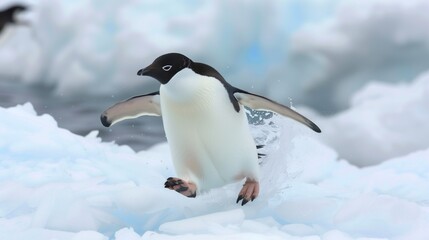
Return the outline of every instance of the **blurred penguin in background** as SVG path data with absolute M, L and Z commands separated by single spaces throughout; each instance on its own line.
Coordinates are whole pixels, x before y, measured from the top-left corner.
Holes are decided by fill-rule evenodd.
M 15 25 L 21 25 L 28 26 L 29 24 L 28 22 L 20 20 L 17 19 L 18 14 L 22 12 L 28 11 L 28 7 L 22 4 L 14 4 L 10 6 L 9 6 L 4 9 L 0 9 L 0 42 L 4 41 L 4 39 L 6 39 L 5 35 L 9 35 L 5 33 L 10 26 Z
M 27 23 L 25 22 L 19 22 L 16 18 L 17 15 L 21 12 L 27 11 L 28 7 L 24 5 L 20 4 L 15 4 L 11 6 L 10 6 L 3 10 L 0 10 L 0 34 L 2 34 L 5 29 L 6 26 L 15 24 L 16 25 L 27 25 Z

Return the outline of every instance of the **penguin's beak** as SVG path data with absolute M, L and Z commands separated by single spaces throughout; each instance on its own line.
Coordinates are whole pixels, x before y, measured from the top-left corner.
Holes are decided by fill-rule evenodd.
M 148 66 L 148 67 L 141 69 L 137 72 L 137 75 L 142 76 L 147 76 L 150 71 L 151 73 L 152 68 L 151 70 L 151 66 Z

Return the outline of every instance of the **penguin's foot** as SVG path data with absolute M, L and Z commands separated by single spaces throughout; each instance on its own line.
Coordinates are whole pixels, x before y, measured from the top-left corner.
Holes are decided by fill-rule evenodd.
M 174 190 L 183 195 L 187 197 L 192 197 L 192 198 L 196 197 L 196 185 L 192 183 L 185 181 L 179 178 L 177 178 L 169 177 L 165 183 L 165 188 L 167 188 L 171 190 Z
M 242 188 L 237 199 L 236 203 L 239 203 L 242 199 L 241 205 L 244 206 L 247 202 L 252 201 L 258 196 L 259 192 L 259 182 L 254 180 L 251 180 L 247 179 Z

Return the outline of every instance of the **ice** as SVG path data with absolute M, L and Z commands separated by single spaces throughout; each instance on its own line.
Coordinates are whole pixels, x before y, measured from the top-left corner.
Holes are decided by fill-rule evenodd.
M 422 0 L 399 1 L 373 0 L 321 0 L 317 1 L 301 0 L 233 1 L 193 1 L 189 2 L 151 1 L 78 1 L 25 0 L 32 9 L 21 17 L 31 22 L 31 27 L 18 26 L 3 43 L 0 48 L 0 75 L 29 84 L 40 84 L 50 87 L 60 96 L 93 95 L 123 95 L 135 89 L 141 89 L 141 94 L 155 88 L 157 82 L 136 76 L 137 70 L 147 65 L 157 57 L 169 51 L 182 52 L 195 60 L 207 63 L 219 70 L 232 85 L 270 97 L 285 104 L 293 97 L 296 106 L 307 104 L 326 113 L 331 113 L 347 106 L 353 93 L 369 81 L 409 81 L 428 68 L 427 19 L 428 1 Z M 14 0 L 3 0 L 0 7 L 10 4 Z
M 415 203 L 411 203 L 391 196 L 385 195 L 362 194 L 357 196 L 344 204 L 338 211 L 334 219 L 340 229 L 347 232 L 365 234 L 373 236 L 382 236 L 386 229 L 390 229 L 390 233 L 387 237 L 392 238 L 397 234 L 403 232 L 408 232 L 421 222 L 423 221 L 427 221 L 426 216 L 422 216 L 422 212 L 419 205 Z M 412 222 L 408 221 L 413 218 Z
M 229 211 L 225 212 L 220 212 L 209 214 L 202 216 L 191 218 L 186 219 L 178 221 L 170 222 L 163 224 L 159 227 L 160 231 L 171 234 L 178 234 L 203 233 L 207 231 L 207 229 L 213 229 L 220 226 L 224 226 L 237 224 L 242 223 L 245 217 L 243 210 L 239 209 Z
M 323 131 L 320 136 L 323 141 L 338 151 L 339 155 L 354 164 L 360 166 L 373 165 L 394 157 L 404 155 L 419 150 L 429 148 L 429 126 L 427 122 L 429 114 L 429 73 L 426 72 L 409 83 L 400 84 L 370 83 L 354 95 L 351 108 L 337 114 L 331 117 L 315 119 Z
M 139 236 L 132 228 L 123 228 L 115 233 L 115 240 L 141 240 L 140 234 Z
M 91 231 L 82 231 L 78 233 L 70 240 L 107 240 L 109 239 L 105 236 L 97 232 Z
M 334 150 L 317 140 L 316 135 L 303 126 L 276 116 L 252 128 L 261 143 L 269 144 L 266 157 L 261 160 L 261 194 L 257 199 L 243 207 L 234 203 L 242 183 L 233 184 L 209 191 L 192 200 L 162 187 L 166 178 L 175 175 L 170 159 L 168 146 L 165 142 L 148 150 L 136 153 L 126 146 L 103 142 L 97 137 L 97 132 L 92 132 L 85 137 L 79 136 L 58 127 L 55 120 L 48 115 L 38 116 L 30 103 L 10 108 L 0 108 L 0 212 L 0 240 L 88 239 L 244 239 L 427 239 L 429 223 L 429 175 L 428 148 L 390 159 L 376 166 L 359 168 L 340 158 Z
M 330 117 L 322 117 L 309 110 L 303 110 L 320 125 L 323 133 L 317 136 L 305 127 L 276 115 L 268 119 L 255 118 L 258 124 L 251 127 L 257 143 L 266 145 L 262 151 L 268 155 L 261 159 L 261 192 L 259 197 L 245 206 L 235 204 L 241 182 L 215 189 L 191 199 L 163 188 L 164 179 L 175 175 L 167 143 L 161 143 L 146 151 L 136 152 L 129 147 L 101 141 L 96 130 L 80 137 L 60 127 L 51 115 L 38 115 L 30 103 L 9 108 L 0 107 L 0 240 L 36 240 L 57 239 L 72 240 L 203 239 L 306 239 L 310 240 L 367 239 L 429 239 L 429 126 L 429 91 L 428 55 L 427 0 L 412 0 L 340 1 L 334 0 L 312 1 L 295 0 L 287 1 L 204 1 L 173 4 L 169 1 L 73 1 L 27 0 L 32 6 L 32 11 L 23 17 L 31 21 L 30 29 L 22 26 L 7 30 L 7 36 L 2 36 L 0 52 L 0 75 L 27 84 L 44 84 L 60 95 L 98 94 L 117 95 L 139 86 L 144 90 L 154 84 L 137 78 L 135 71 L 162 53 L 169 51 L 182 52 L 197 60 L 209 63 L 221 71 L 232 84 L 289 103 L 292 97 L 299 110 L 302 103 L 344 108 L 350 102 L 350 108 Z M 332 102 L 321 100 L 320 92 L 326 94 Z M 7 5 L 12 0 L 5 0 L 0 5 Z M 382 83 L 404 81 L 409 83 Z M 196 22 L 203 27 L 194 28 Z
M 428 21 L 429 17 L 426 13 L 429 8 L 429 2 L 424 0 L 412 0 L 408 1 L 394 0 L 373 0 L 367 1 L 357 0 L 355 1 L 343 1 L 337 7 L 334 14 L 325 20 L 308 24 L 294 32 L 292 36 L 290 53 L 302 61 L 302 66 L 296 69 L 294 78 L 299 80 L 307 93 L 298 100 L 308 102 L 320 109 L 326 110 L 334 105 L 344 109 L 349 106 L 351 96 L 366 83 L 374 81 L 393 82 L 402 82 L 412 80 L 429 68 L 428 59 L 429 48 L 428 41 L 429 31 L 423 23 Z M 272 83 L 271 88 L 275 90 L 278 86 Z M 307 99 L 312 93 L 316 97 Z M 281 95 L 281 89 L 276 91 Z

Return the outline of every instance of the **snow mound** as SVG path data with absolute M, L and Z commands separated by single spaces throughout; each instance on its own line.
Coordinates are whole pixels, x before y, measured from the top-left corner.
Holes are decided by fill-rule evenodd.
M 58 128 L 54 119 L 48 115 L 37 116 L 30 103 L 12 108 L 0 108 L 0 220 L 0 238 L 7 240 L 43 240 L 47 239 L 94 240 L 114 239 L 119 240 L 158 239 L 366 239 L 427 239 L 429 223 L 428 201 L 429 193 L 429 149 L 420 151 L 387 161 L 377 166 L 360 169 L 342 160 L 338 160 L 336 152 L 315 140 L 309 130 L 288 120 L 273 117 L 274 124 L 257 126 L 264 131 L 279 129 L 267 140 L 272 141 L 269 156 L 262 160 L 262 190 L 259 198 L 243 207 L 234 203 L 241 183 L 228 185 L 201 195 L 194 199 L 189 199 L 162 187 L 165 179 L 170 176 L 174 176 L 167 144 L 161 144 L 149 150 L 136 153 L 126 146 L 119 146 L 114 143 L 102 143 L 95 131 L 84 137 L 75 135 L 66 130 Z
M 367 83 L 372 81 L 395 82 L 402 82 L 411 80 L 429 69 L 429 31 L 425 23 L 429 21 L 428 11 L 429 7 L 429 2 L 425 0 L 411 0 L 407 1 L 395 0 L 372 0 L 368 1 L 356 0 L 343 1 L 338 5 L 334 14 L 323 21 L 308 24 L 295 32 L 291 39 L 291 54 L 302 61 L 308 70 L 303 72 L 304 67 L 297 68 L 297 73 L 295 79 L 299 79 L 305 86 L 305 100 L 320 109 L 332 108 L 331 104 L 344 109 L 348 106 L 350 98 L 354 93 Z M 316 96 L 306 100 L 312 94 Z M 271 88 L 277 88 L 274 84 Z
M 353 96 L 351 108 L 331 117 L 316 119 L 324 132 L 320 136 L 324 142 L 338 151 L 340 156 L 359 166 L 365 166 L 377 164 L 393 157 L 400 156 L 419 150 L 428 149 L 429 126 L 426 122 L 429 118 L 429 71 L 410 83 L 404 84 L 370 83 Z

